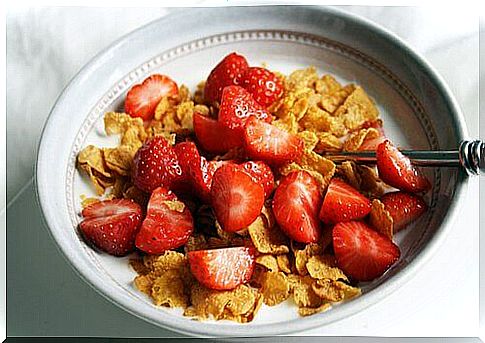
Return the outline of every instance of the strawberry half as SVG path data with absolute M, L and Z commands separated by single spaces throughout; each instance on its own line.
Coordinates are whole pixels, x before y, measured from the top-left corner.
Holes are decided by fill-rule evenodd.
M 422 175 L 418 169 L 413 166 L 409 158 L 404 155 L 388 140 L 387 140 L 378 146 L 376 153 L 377 162 L 377 166 L 380 178 L 386 183 L 391 186 L 407 192 L 416 193 L 428 190 L 431 186 L 428 180 Z
M 193 124 L 196 137 L 203 149 L 209 152 L 217 154 L 221 154 L 226 152 L 233 148 L 238 147 L 242 145 L 242 140 L 240 136 L 234 133 L 234 131 L 226 127 L 216 120 L 210 118 L 194 112 L 193 120 Z
M 249 67 L 247 60 L 244 57 L 233 52 L 225 57 L 222 61 L 219 62 L 209 75 L 206 81 L 204 92 L 205 99 L 209 102 L 220 101 L 224 87 L 234 85 L 238 85 L 243 71 Z
M 253 273 L 255 264 L 254 257 L 254 249 L 250 247 L 234 247 L 228 248 L 205 250 L 191 251 L 187 253 L 190 269 L 194 277 L 203 285 L 208 288 L 216 290 L 231 290 L 241 284 L 247 283 L 250 279 Z
M 325 223 L 330 224 L 358 219 L 365 217 L 371 210 L 371 204 L 370 200 L 360 193 L 354 188 L 338 178 L 333 178 L 329 185 L 320 210 L 320 219 Z
M 378 233 L 361 221 L 341 222 L 334 226 L 332 234 L 333 241 L 333 245 L 338 267 L 343 270 L 345 274 L 358 281 L 370 281 L 380 276 L 401 257 L 399 247 L 386 237 Z
M 153 117 L 156 107 L 164 96 L 176 96 L 178 93 L 178 86 L 172 79 L 165 75 L 155 74 L 145 79 L 142 83 L 134 86 L 128 91 L 125 101 L 125 110 L 131 117 L 141 117 L 144 121 L 149 120 Z
M 271 169 L 268 165 L 263 162 L 259 161 L 248 161 L 240 165 L 253 179 L 257 183 L 262 185 L 264 190 L 265 198 L 268 198 L 271 194 L 274 188 L 274 176 Z
M 167 250 L 176 248 L 186 244 L 194 228 L 192 216 L 188 208 L 181 202 L 177 198 L 173 193 L 165 188 L 161 187 L 153 191 L 148 204 L 146 216 L 136 237 L 135 243 L 137 248 L 149 254 L 160 254 Z
M 273 73 L 265 68 L 257 67 L 249 67 L 244 72 L 241 79 L 241 86 L 245 88 L 253 97 L 257 102 L 263 106 L 268 107 L 282 96 L 283 92 L 283 85 L 280 79 Z
M 318 217 L 318 212 L 321 206 L 322 198 L 320 191 L 320 186 L 316 180 L 306 171 L 295 171 L 290 173 L 282 179 L 274 194 L 272 207 L 275 218 L 282 230 L 292 239 L 299 242 L 306 243 L 317 242 L 321 233 L 320 223 Z
M 393 219 L 394 227 L 394 233 L 404 228 L 409 224 L 414 221 L 427 211 L 427 205 L 421 196 L 398 191 L 400 192 L 395 192 L 387 193 L 380 199 L 384 205 L 386 210 L 389 212 Z
M 272 118 L 265 108 L 255 101 L 250 93 L 240 86 L 228 86 L 223 90 L 221 103 L 219 109 L 218 120 L 228 128 L 236 130 L 235 133 L 238 134 L 238 131 L 243 128 L 248 118 L 253 117 L 266 122 L 271 122 Z
M 190 184 L 194 189 L 199 198 L 208 203 L 210 199 L 210 192 L 213 175 L 218 168 L 224 164 L 231 163 L 228 161 L 207 161 L 205 157 L 201 156 L 196 146 L 193 142 L 180 142 L 174 148 L 177 155 L 182 172 L 182 178 L 180 183 Z
M 106 200 L 92 204 L 83 209 L 82 214 L 84 219 L 80 224 L 80 230 L 87 241 L 109 254 L 116 256 L 123 256 L 130 252 L 134 249 L 135 236 L 141 223 L 142 213 L 141 207 L 133 201 L 126 199 L 116 199 L 112 200 Z
M 182 177 L 182 170 L 178 162 L 177 156 L 174 149 L 165 138 L 158 136 L 144 143 L 142 147 L 137 151 L 134 157 L 134 163 L 132 173 L 132 180 L 137 187 L 150 194 L 156 187 L 162 186 L 170 188 L 175 183 Z
M 270 164 L 282 164 L 297 160 L 301 157 L 304 147 L 304 142 L 298 137 L 280 129 L 272 125 L 256 119 L 257 118 L 249 118 L 244 129 L 244 147 L 247 153 L 251 158 L 264 161 Z
M 229 232 L 235 232 L 245 228 L 254 221 L 261 212 L 264 202 L 264 190 L 261 184 L 254 181 L 252 177 L 239 166 L 232 164 L 226 164 L 216 170 L 213 177 L 211 189 L 211 202 L 217 219 L 223 229 Z

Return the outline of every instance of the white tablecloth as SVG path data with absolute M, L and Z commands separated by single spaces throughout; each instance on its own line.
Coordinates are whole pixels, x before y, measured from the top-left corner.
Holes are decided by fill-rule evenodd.
M 122 35 L 171 11 L 163 8 L 130 9 L 100 8 L 41 8 L 9 11 L 7 18 L 7 169 L 8 176 L 7 189 L 8 300 L 9 304 L 7 332 L 11 335 L 124 336 L 177 336 L 177 334 L 153 326 L 127 313 L 108 302 L 83 282 L 71 269 L 56 248 L 41 220 L 31 181 L 36 147 L 44 121 L 61 90 L 74 75 L 91 57 Z M 451 336 L 476 336 L 478 325 L 478 178 L 472 181 L 470 195 L 461 217 L 442 246 L 430 262 L 406 285 L 378 304 L 352 317 L 302 334 L 315 335 Z M 454 8 L 441 7 L 438 12 L 434 8 L 346 7 L 348 11 L 354 12 L 383 25 L 399 35 L 427 58 L 445 78 L 462 107 L 471 137 L 478 137 L 478 19 L 474 13 Z

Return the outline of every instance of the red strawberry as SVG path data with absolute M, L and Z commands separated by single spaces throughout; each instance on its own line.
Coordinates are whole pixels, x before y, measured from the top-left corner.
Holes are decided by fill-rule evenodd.
M 133 201 L 126 199 L 113 199 L 99 202 L 92 204 L 85 208 L 82 212 L 84 219 L 80 224 L 80 230 L 86 239 L 100 249 L 114 256 L 123 256 L 130 252 L 134 249 L 135 236 L 141 223 L 142 213 L 141 207 Z
M 380 178 L 389 185 L 407 192 L 416 193 L 428 190 L 431 186 L 428 180 L 420 173 L 418 169 L 414 167 L 408 157 L 404 155 L 388 140 L 387 140 L 378 146 L 376 153 L 377 162 L 377 166 Z
M 265 68 L 257 67 L 248 67 L 243 74 L 241 80 L 241 86 L 245 88 L 253 97 L 258 103 L 265 107 L 269 106 L 281 97 L 283 93 L 283 85 L 280 79 L 273 73 Z
M 125 110 L 131 117 L 140 117 L 144 120 L 150 120 L 153 116 L 157 105 L 164 96 L 176 96 L 178 93 L 178 85 L 171 79 L 165 75 L 154 74 L 145 79 L 143 83 L 133 86 L 128 92 L 125 101 Z
M 249 118 L 244 129 L 244 146 L 247 153 L 251 158 L 262 160 L 270 164 L 282 164 L 299 159 L 303 153 L 304 143 L 300 138 L 285 131 L 279 129 L 271 124 L 265 123 L 255 118 Z
M 243 71 L 248 68 L 248 63 L 244 57 L 233 52 L 225 57 L 211 72 L 208 77 L 205 85 L 204 96 L 207 101 L 212 102 L 216 101 L 220 102 L 224 87 L 238 84 Z
M 345 274 L 358 281 L 370 281 L 380 276 L 401 257 L 399 247 L 386 237 L 378 233 L 364 223 L 359 221 L 352 221 L 339 223 L 333 227 L 333 245 L 338 267 L 343 270 Z
M 321 234 L 321 229 L 318 214 L 322 200 L 319 183 L 306 171 L 295 171 L 290 173 L 282 179 L 275 192 L 272 205 L 274 216 L 280 227 L 291 239 L 299 242 L 306 243 L 317 242 Z
M 226 127 L 216 120 L 210 118 L 194 112 L 193 121 L 195 134 L 202 147 L 209 152 L 218 154 L 227 152 L 231 149 L 242 145 L 242 140 L 240 136 L 234 133 L 234 131 Z
M 217 169 L 213 177 L 211 191 L 211 201 L 217 219 L 223 229 L 229 232 L 236 232 L 246 227 L 254 221 L 261 212 L 264 201 L 264 188 L 258 183 L 239 166 L 232 164 L 227 164 Z
M 233 247 L 231 248 L 226 248 L 206 250 L 191 251 L 187 253 L 190 269 L 195 278 L 203 285 L 208 288 L 216 290 L 231 290 L 241 284 L 247 283 L 250 279 L 253 273 L 255 264 L 254 259 L 254 249 L 249 247 Z
M 247 161 L 241 165 L 244 170 L 252 177 L 255 182 L 262 185 L 264 190 L 265 198 L 268 198 L 272 192 L 274 188 L 274 176 L 271 169 L 268 165 L 263 162 L 259 161 Z
M 175 149 L 182 171 L 183 176 L 180 183 L 190 184 L 195 190 L 198 196 L 204 201 L 208 202 L 210 198 L 210 192 L 212 181 L 212 177 L 217 169 L 224 164 L 232 162 L 228 161 L 207 161 L 205 157 L 201 156 L 196 146 L 193 142 L 183 142 L 176 145 Z
M 400 192 L 394 192 L 388 193 L 382 196 L 381 200 L 384 205 L 386 210 L 389 212 L 393 219 L 394 225 L 394 233 L 404 228 L 423 214 L 427 210 L 427 206 L 423 199 L 420 196 L 398 191 Z
M 153 138 L 145 143 L 136 153 L 134 159 L 134 164 L 132 174 L 132 178 L 135 185 L 142 190 L 149 193 L 159 186 L 169 187 L 180 179 L 182 175 L 182 170 L 178 162 L 177 156 L 174 149 L 166 139 L 158 136 Z
M 218 121 L 230 129 L 235 129 L 238 135 L 238 129 L 242 129 L 248 118 L 253 117 L 267 122 L 271 122 L 272 118 L 265 108 L 255 101 L 250 93 L 240 86 L 228 86 L 223 90 L 221 103 L 219 109 Z
M 371 202 L 354 188 L 338 178 L 333 178 L 328 187 L 320 212 L 320 219 L 325 223 L 329 224 L 359 219 L 365 217 L 371 210 Z
M 193 221 L 192 216 L 188 208 L 181 202 L 177 198 L 172 192 L 162 187 L 160 187 L 153 191 L 148 204 L 146 216 L 138 233 L 135 241 L 137 248 L 149 254 L 160 254 L 167 250 L 176 248 L 185 245 L 193 231 Z

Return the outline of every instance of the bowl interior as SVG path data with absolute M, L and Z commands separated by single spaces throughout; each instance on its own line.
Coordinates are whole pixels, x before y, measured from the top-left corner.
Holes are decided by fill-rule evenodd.
M 72 142 L 66 157 L 67 165 L 64 176 L 60 181 L 66 191 L 56 200 L 67 213 L 69 226 L 65 228 L 67 221 L 50 219 L 42 187 L 42 172 L 48 168 L 41 158 L 48 150 L 39 149 L 39 196 L 45 214 L 55 238 L 70 261 L 83 277 L 109 298 L 126 309 L 158 325 L 164 325 L 176 330 L 209 335 L 247 333 L 243 327 L 257 326 L 266 330 L 257 333 L 288 332 L 290 326 L 302 328 L 320 325 L 346 315 L 373 302 L 371 295 L 377 292 L 384 294 L 392 290 L 391 283 L 397 288 L 398 280 L 442 229 L 442 224 L 453 202 L 453 198 L 462 181 L 462 176 L 454 169 L 428 169 L 424 171 L 434 187 L 425 197 L 431 209 L 411 227 L 397 235 L 396 239 L 401 249 L 401 257 L 398 263 L 382 277 L 363 286 L 363 295 L 355 300 L 334 306 L 332 310 L 307 318 L 299 318 L 295 306 L 289 302 L 273 307 L 263 306 L 253 322 L 242 325 L 224 321 L 199 323 L 183 317 L 181 309 L 170 309 L 154 306 L 149 298 L 134 288 L 132 281 L 136 274 L 129 266 L 127 258 L 115 258 L 99 252 L 86 245 L 75 228 L 80 220 L 80 195 L 95 196 L 94 190 L 86 177 L 75 169 L 76 154 L 88 144 L 105 147 L 117 145 L 118 137 L 108 137 L 104 132 L 103 113 L 123 109 L 124 96 L 130 87 L 152 73 L 166 74 L 193 90 L 199 82 L 205 79 L 213 66 L 224 56 L 233 51 L 244 54 L 252 65 L 266 64 L 268 68 L 287 74 L 294 70 L 314 65 L 322 73 L 333 74 L 342 84 L 355 83 L 361 85 L 378 105 L 386 134 L 401 147 L 419 149 L 453 148 L 463 135 L 456 118 L 455 110 L 427 69 L 409 57 L 401 56 L 403 63 L 395 65 L 396 61 L 376 54 L 371 45 L 367 48 L 349 44 L 353 30 L 350 24 L 348 28 L 332 31 L 327 35 L 317 35 L 292 31 L 259 29 L 239 31 L 227 31 L 193 40 L 188 40 L 143 59 L 125 72 L 116 72 L 116 65 L 111 66 L 118 77 L 109 87 L 97 89 L 90 93 L 90 106 L 88 111 L 81 107 L 75 111 L 83 118 L 72 131 L 76 134 L 64 139 Z M 61 111 L 66 99 L 61 98 L 54 111 Z M 340 32 L 338 44 L 334 32 Z M 359 24 L 342 15 L 353 25 Z M 342 14 L 332 12 L 335 18 Z

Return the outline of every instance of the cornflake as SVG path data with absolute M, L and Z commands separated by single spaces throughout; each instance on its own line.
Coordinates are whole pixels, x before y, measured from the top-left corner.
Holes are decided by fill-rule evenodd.
M 288 280 L 286 275 L 282 272 L 267 271 L 263 274 L 261 282 L 261 292 L 263 296 L 263 300 L 266 305 L 273 306 L 278 304 L 286 300 L 290 295 L 290 284 Z
M 372 208 L 369 216 L 369 220 L 372 227 L 377 231 L 392 240 L 393 238 L 393 219 L 389 212 L 385 208 L 384 204 L 378 199 L 374 199 L 372 202 Z

